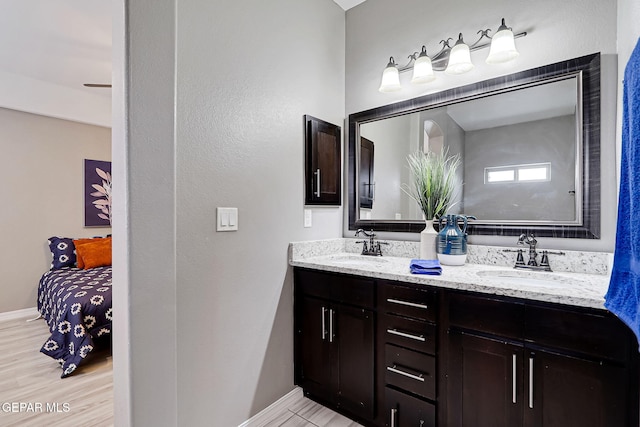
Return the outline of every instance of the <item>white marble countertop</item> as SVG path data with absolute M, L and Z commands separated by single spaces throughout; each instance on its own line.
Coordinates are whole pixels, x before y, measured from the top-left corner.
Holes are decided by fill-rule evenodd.
M 463 266 L 442 266 L 443 270 L 440 276 L 410 274 L 409 267 L 411 258 L 399 256 L 387 256 L 377 257 L 365 256 L 345 250 L 345 245 L 338 243 L 338 239 L 330 241 L 320 250 L 307 250 L 310 242 L 302 242 L 304 250 L 295 247 L 296 243 L 291 244 L 289 263 L 293 266 L 362 276 L 444 288 L 469 291 L 585 307 L 604 309 L 604 298 L 609 282 L 609 275 L 590 274 L 567 272 L 539 272 L 515 269 L 503 266 L 472 264 L 468 263 Z

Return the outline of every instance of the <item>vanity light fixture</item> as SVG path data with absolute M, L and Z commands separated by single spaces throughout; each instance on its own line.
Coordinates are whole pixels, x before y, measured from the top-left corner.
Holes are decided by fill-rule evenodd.
M 470 49 L 463 39 L 462 33 L 460 33 L 457 41 L 450 52 L 447 66 L 444 73 L 451 74 L 462 74 L 467 72 L 474 68 L 472 61 L 471 63 Z
M 415 52 L 408 56 L 409 61 L 404 67 L 399 67 L 392 56 L 384 71 L 379 90 L 381 92 L 390 92 L 400 90 L 399 73 L 413 69 L 412 84 L 429 83 L 436 79 L 434 71 L 444 71 L 448 74 L 460 74 L 470 71 L 474 67 L 470 57 L 470 52 L 490 46 L 490 51 L 486 61 L 489 65 L 506 62 L 515 59 L 519 54 L 516 49 L 514 39 L 525 36 L 526 32 L 515 33 L 507 26 L 503 17 L 500 27 L 493 37 L 489 36 L 490 29 L 477 31 L 480 36 L 476 42 L 470 45 L 465 44 L 461 32 L 453 47 L 449 44 L 452 38 L 441 40 L 442 47 L 440 51 L 431 57 L 427 55 L 426 47 L 422 46 L 421 53 Z M 484 41 L 486 37 L 490 42 Z

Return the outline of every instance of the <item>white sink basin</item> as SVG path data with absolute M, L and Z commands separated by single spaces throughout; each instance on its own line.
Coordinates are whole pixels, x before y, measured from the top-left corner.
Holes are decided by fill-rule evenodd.
M 370 266 L 381 265 L 387 263 L 387 260 L 379 256 L 369 256 L 354 254 L 348 254 L 346 255 L 340 255 L 333 258 L 329 260 L 330 263 L 339 265 L 359 267 L 366 266 Z
M 555 287 L 563 285 L 571 284 L 573 283 L 572 279 L 547 272 L 525 271 L 519 270 L 494 270 L 490 271 L 480 271 L 476 273 L 479 277 L 493 281 L 498 281 L 502 283 L 518 284 L 531 286 L 546 287 Z

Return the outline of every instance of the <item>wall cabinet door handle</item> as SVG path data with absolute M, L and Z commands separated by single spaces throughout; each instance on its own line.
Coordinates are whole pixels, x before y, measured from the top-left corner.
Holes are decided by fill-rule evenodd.
M 325 318 L 326 308 L 323 306 L 321 310 L 321 314 L 322 332 L 322 340 L 324 341 L 326 338 L 326 331 Z
M 320 169 L 317 169 L 315 173 L 316 177 L 316 190 L 314 194 L 317 196 L 315 197 L 320 197 L 321 191 L 321 173 Z
M 410 302 L 391 298 L 388 298 L 386 302 L 402 305 L 419 308 L 426 309 L 428 309 L 428 306 L 424 304 Z
M 426 381 L 422 374 L 417 375 L 401 370 L 396 367 L 396 364 L 391 367 L 387 366 L 387 370 L 394 373 L 405 376 L 412 379 L 422 382 Z
M 529 408 L 532 409 L 534 408 L 534 358 L 530 356 L 529 361 Z
M 426 340 L 426 338 L 422 335 L 415 335 L 400 331 L 396 329 L 387 329 L 387 333 L 407 338 L 423 342 L 427 341 Z
M 517 403 L 517 382 L 516 378 L 517 372 L 517 355 L 513 353 L 512 358 L 512 403 Z
M 396 426 L 396 422 L 395 422 L 398 410 L 396 408 L 392 408 L 391 410 L 390 419 L 390 427 L 394 427 Z

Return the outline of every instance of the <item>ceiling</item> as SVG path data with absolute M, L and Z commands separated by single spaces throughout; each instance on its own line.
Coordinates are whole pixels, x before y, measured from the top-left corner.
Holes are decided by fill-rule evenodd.
M 366 0 L 334 0 L 335 3 L 342 7 L 345 11 L 359 4 L 364 2 Z
M 3 10 L 0 16 L 0 107 L 109 127 L 111 123 L 111 90 L 103 88 L 85 88 L 84 83 L 111 83 L 111 2 L 104 0 L 3 0 Z M 332 0 L 346 11 L 365 0 Z

